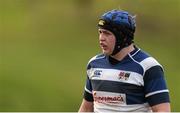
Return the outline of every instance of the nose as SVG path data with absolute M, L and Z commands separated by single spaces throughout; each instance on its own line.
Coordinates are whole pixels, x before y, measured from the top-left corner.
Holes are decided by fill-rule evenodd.
M 106 40 L 105 36 L 102 34 L 104 33 L 100 34 L 99 35 L 99 41 L 101 42 Z

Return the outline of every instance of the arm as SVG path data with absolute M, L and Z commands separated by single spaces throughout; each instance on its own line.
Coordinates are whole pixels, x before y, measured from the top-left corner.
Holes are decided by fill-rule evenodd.
M 94 111 L 93 108 L 93 102 L 90 102 L 84 99 L 83 100 L 78 112 L 93 112 Z
M 92 88 L 91 81 L 88 76 L 88 73 L 89 71 L 87 71 L 87 76 L 86 83 L 84 91 L 84 97 L 78 112 L 93 112 L 94 110 L 93 105 L 93 101 Z M 89 70 L 91 67 L 89 64 L 87 67 L 87 70 Z
M 155 105 L 151 107 L 153 112 L 170 112 L 170 103 L 160 103 L 162 104 Z
M 146 71 L 144 78 L 145 88 L 146 95 L 145 96 L 149 104 L 150 105 L 153 112 L 170 112 L 171 110 L 170 105 L 169 90 L 167 89 L 166 82 L 164 76 L 164 74 L 162 68 L 158 66 L 155 66 Z

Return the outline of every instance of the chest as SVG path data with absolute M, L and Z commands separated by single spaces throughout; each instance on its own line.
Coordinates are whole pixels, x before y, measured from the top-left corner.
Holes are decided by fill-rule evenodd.
M 138 86 L 142 86 L 144 85 L 143 76 L 140 74 L 139 73 L 125 70 L 111 69 L 95 68 L 91 68 L 91 69 L 87 71 L 87 73 L 90 79 L 90 80 L 94 81 L 92 80 L 107 81 L 125 83 L 133 84 Z

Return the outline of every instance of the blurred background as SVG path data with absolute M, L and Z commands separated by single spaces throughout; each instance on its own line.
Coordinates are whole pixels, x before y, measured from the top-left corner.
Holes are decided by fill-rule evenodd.
M 0 111 L 64 111 L 73 112 L 78 111 L 80 105 L 83 97 L 83 93 L 86 76 L 86 66 L 89 59 L 93 56 L 101 52 L 98 43 L 97 22 L 100 15 L 106 11 L 113 9 L 121 9 L 126 10 L 134 14 L 136 14 L 137 28 L 135 36 L 135 42 L 140 48 L 148 52 L 157 59 L 164 67 L 166 80 L 170 91 L 172 111 L 180 111 L 180 88 L 178 82 L 180 78 L 180 68 L 179 64 L 180 52 L 180 0 L 97 0 L 0 0 Z

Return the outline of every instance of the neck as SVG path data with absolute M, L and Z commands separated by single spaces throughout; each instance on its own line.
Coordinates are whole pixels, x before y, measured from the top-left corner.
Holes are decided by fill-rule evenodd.
M 129 46 L 124 48 L 119 52 L 116 54 L 112 56 L 112 55 L 110 56 L 120 61 L 129 53 L 135 49 L 133 44 L 129 45 Z

